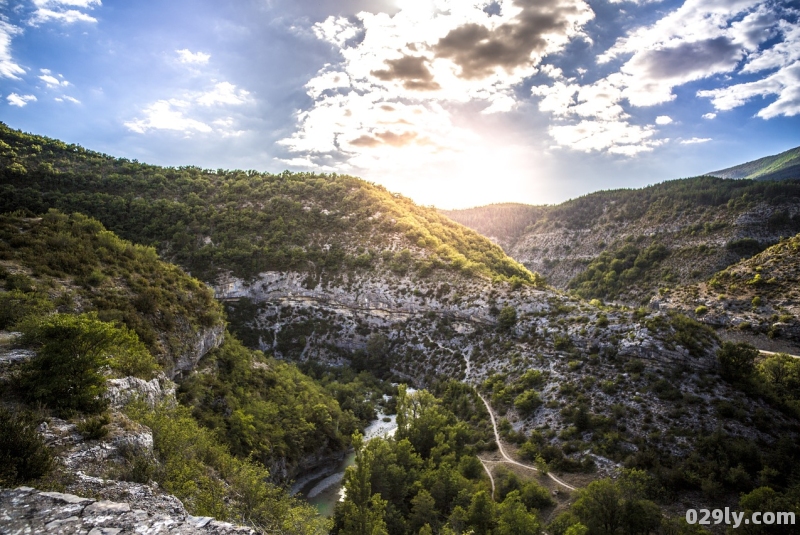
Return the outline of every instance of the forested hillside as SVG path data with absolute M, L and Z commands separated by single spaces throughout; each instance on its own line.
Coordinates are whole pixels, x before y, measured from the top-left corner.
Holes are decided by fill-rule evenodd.
M 653 306 L 667 309 L 680 310 L 695 317 L 700 321 L 720 329 L 722 336 L 750 341 L 762 349 L 800 354 L 800 235 L 785 239 L 752 257 L 741 261 L 715 274 L 708 280 L 662 292 L 653 299 Z
M 710 176 L 670 181 L 636 190 L 600 191 L 555 206 L 516 208 L 512 215 L 495 205 L 462 211 L 446 212 L 455 220 L 476 227 L 490 221 L 493 229 L 506 229 L 508 234 L 494 236 L 511 256 L 544 276 L 548 283 L 560 288 L 571 289 L 586 298 L 598 298 L 636 304 L 646 303 L 660 288 L 704 280 L 714 273 L 775 243 L 783 236 L 790 236 L 800 231 L 800 180 L 774 181 L 728 180 Z M 528 218 L 518 216 L 522 213 L 530 214 Z
M 777 155 L 769 156 L 721 170 L 707 173 L 708 175 L 723 178 L 765 180 L 779 180 L 800 178 L 800 146 Z
M 21 210 L 39 214 L 53 207 L 66 212 L 80 212 L 96 218 L 120 236 L 138 243 L 155 246 L 163 257 L 175 262 L 203 280 L 212 283 L 221 272 L 248 279 L 263 271 L 304 271 L 325 277 L 346 271 L 370 269 L 377 265 L 408 267 L 423 274 L 438 269 L 490 277 L 517 278 L 534 283 L 536 277 L 485 238 L 437 213 L 383 188 L 349 176 L 294 173 L 269 174 L 252 171 L 205 170 L 193 167 L 165 168 L 112 157 L 43 137 L 26 134 L 0 125 L 0 212 Z
M 157 257 L 154 249 L 121 240 L 94 219 L 51 211 L 36 219 L 8 213 L 0 216 L 0 393 L 0 459 L 0 485 L 29 484 L 119 500 L 127 493 L 146 493 L 142 500 L 155 511 L 173 512 L 168 493 L 178 497 L 191 514 L 208 515 L 290 533 L 319 533 L 325 524 L 312 508 L 288 497 L 283 490 L 268 482 L 282 481 L 310 456 L 340 455 L 349 443 L 350 434 L 364 424 L 349 410 L 343 410 L 328 392 L 294 367 L 242 347 L 225 329 L 224 314 L 207 286 Z M 176 404 L 175 386 L 162 372 L 183 378 Z M 142 491 L 154 480 L 163 491 Z M 281 466 L 284 473 L 270 472 L 264 467 Z

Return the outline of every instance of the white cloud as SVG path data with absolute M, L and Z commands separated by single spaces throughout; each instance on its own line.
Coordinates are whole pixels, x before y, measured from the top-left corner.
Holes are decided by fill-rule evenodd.
M 664 141 L 652 139 L 654 132 L 653 127 L 632 125 L 625 121 L 582 120 L 579 124 L 570 125 L 551 126 L 549 130 L 550 134 L 559 145 L 583 152 L 601 151 L 628 156 L 633 156 L 639 153 L 652 151 L 654 147 L 661 145 Z
M 25 70 L 13 60 L 11 53 L 11 41 L 13 36 L 21 33 L 21 29 L 0 19 L 0 76 L 20 80 L 19 75 L 25 75 Z
M 152 129 L 181 131 L 188 134 L 194 131 L 205 133 L 212 132 L 212 127 L 200 121 L 185 116 L 185 110 L 190 107 L 190 103 L 182 100 L 173 99 L 168 101 L 162 100 L 156 102 L 143 110 L 145 118 L 123 123 L 132 131 L 143 134 Z
M 657 116 L 655 120 L 656 124 L 661 125 L 665 125 L 669 124 L 673 122 L 672 118 L 668 116 Z
M 204 65 L 208 63 L 210 59 L 211 55 L 199 51 L 194 53 L 187 49 L 175 50 L 178 55 L 178 60 L 182 63 L 187 64 L 191 64 Z
M 76 104 L 80 104 L 81 102 L 77 99 L 73 97 L 64 95 L 66 96 L 59 97 L 55 97 L 54 100 L 58 102 L 62 102 L 67 101 Z
M 705 138 L 691 137 L 693 138 L 682 140 L 679 142 L 682 144 L 696 144 L 705 143 L 712 140 L 711 138 Z
M 36 96 L 32 95 L 20 95 L 16 93 L 12 93 L 7 96 L 7 100 L 11 106 L 22 107 L 26 106 L 29 102 L 33 102 L 37 101 Z
M 218 82 L 210 90 L 203 92 L 187 92 L 182 97 L 156 101 L 142 110 L 143 118 L 128 121 L 123 124 L 134 132 L 145 133 L 150 130 L 166 130 L 182 132 L 187 135 L 195 133 L 213 133 L 226 137 L 241 136 L 245 132 L 236 128 L 236 119 L 227 115 L 220 117 L 219 113 L 224 111 L 227 107 L 243 105 L 249 101 L 249 93 L 228 82 Z
M 675 100 L 674 87 L 722 74 L 733 76 L 739 73 L 751 74 L 778 68 L 757 80 L 698 92 L 698 96 L 710 98 L 716 110 L 732 109 L 755 97 L 777 95 L 777 99 L 759 111 L 757 115 L 764 118 L 800 114 L 800 27 L 792 22 L 799 13 L 768 0 L 686 0 L 683 5 L 668 13 L 653 24 L 633 29 L 597 58 L 599 64 L 607 64 L 613 60 L 623 60 L 618 70 L 589 85 L 579 85 L 558 79 L 552 84 L 532 88 L 533 95 L 543 97 L 539 103 L 539 109 L 571 121 L 571 125 L 554 126 L 551 131 L 558 143 L 628 154 L 633 150 L 618 151 L 600 140 L 608 125 L 623 122 L 632 128 L 632 140 L 639 139 L 645 151 L 653 147 L 650 137 L 638 135 L 624 106 L 651 106 Z M 672 122 L 668 116 L 659 116 L 655 123 L 662 125 Z M 779 43 L 764 44 L 779 37 Z M 714 113 L 703 115 L 708 119 L 716 117 Z
M 754 81 L 729 85 L 728 87 L 699 91 L 697 96 L 710 98 L 712 104 L 717 110 L 726 111 L 743 105 L 755 97 L 778 97 L 772 102 L 758 111 L 757 116 L 767 120 L 781 115 L 792 116 L 800 114 L 800 28 L 782 19 L 777 26 L 776 33 L 783 39 L 770 48 L 758 52 L 749 57 L 741 71 L 743 73 L 753 74 L 765 71 L 773 71 Z
M 702 117 L 703 118 L 709 120 L 716 118 L 717 114 L 712 112 L 708 112 L 710 113 L 703 114 Z
M 48 88 L 66 87 L 71 84 L 66 80 L 64 80 L 62 75 L 58 75 L 63 79 L 60 80 L 56 77 L 52 75 L 50 69 L 40 69 L 41 74 L 38 78 L 47 84 Z
M 248 98 L 249 92 L 245 90 L 236 88 L 236 86 L 228 82 L 222 82 L 216 84 L 212 90 L 203 93 L 196 97 L 196 102 L 202 106 L 225 105 L 237 105 L 245 103 Z
M 340 50 L 342 62 L 324 67 L 304 87 L 314 102 L 311 108 L 297 112 L 297 131 L 279 142 L 295 155 L 283 162 L 313 162 L 321 166 L 337 161 L 341 171 L 385 169 L 389 172 L 439 162 L 492 143 L 470 129 L 468 120 L 457 127 L 451 114 L 454 106 L 464 104 L 483 115 L 509 112 L 520 104 L 515 88 L 525 79 L 536 73 L 543 57 L 562 51 L 571 40 L 585 38 L 582 27 L 595 16 L 585 0 L 501 0 L 499 12 L 491 16 L 484 11 L 487 1 L 437 0 L 404 2 L 396 14 L 361 12 L 353 19 L 331 17 L 313 27 L 315 35 Z M 549 74 L 560 77 L 560 71 L 551 68 Z
M 85 12 L 101 5 L 101 0 L 32 0 L 36 8 L 29 24 L 36 25 L 50 21 L 59 22 L 65 24 L 72 24 L 77 22 L 96 23 L 98 20 Z

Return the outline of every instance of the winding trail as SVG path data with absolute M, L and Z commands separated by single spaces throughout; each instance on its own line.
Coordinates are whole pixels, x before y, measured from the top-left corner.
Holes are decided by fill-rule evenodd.
M 478 458 L 478 459 L 481 463 L 484 469 L 490 480 L 492 489 L 492 497 L 494 500 L 495 494 L 495 482 L 492 474 L 487 464 L 488 461 L 485 461 L 479 457 Z
M 505 462 L 516 465 L 529 470 L 539 472 L 538 468 L 515 461 L 507 454 L 501 442 L 494 414 L 490 406 L 484 397 L 478 391 L 478 395 L 483 402 L 490 416 L 498 448 Z M 548 472 L 545 474 L 556 483 L 570 490 L 577 490 L 576 488 L 564 482 L 552 474 Z M 483 467 L 488 471 L 488 470 L 482 460 Z M 492 485 L 494 490 L 494 481 L 492 478 Z

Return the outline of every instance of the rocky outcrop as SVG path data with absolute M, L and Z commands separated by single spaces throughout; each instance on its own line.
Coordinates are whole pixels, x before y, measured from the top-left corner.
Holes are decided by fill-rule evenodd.
M 112 408 L 119 409 L 130 402 L 137 399 L 142 401 L 152 408 L 164 401 L 175 403 L 176 384 L 167 378 L 164 374 L 160 373 L 157 377 L 149 381 L 133 377 L 127 377 L 108 380 L 105 396 L 109 401 Z
M 130 503 L 91 499 L 57 492 L 41 492 L 28 487 L 20 487 L 16 489 L 0 489 L 0 532 L 4 535 L 31 533 L 77 534 L 100 535 L 118 535 L 140 533 L 169 533 L 175 535 L 214 534 L 224 535 L 231 534 L 256 534 L 254 530 L 215 520 L 209 517 L 197 517 L 179 512 L 171 514 L 149 512 L 137 502 Z
M 198 331 L 194 340 L 190 345 L 190 349 L 177 357 L 173 366 L 170 372 L 170 378 L 175 378 L 187 374 L 193 370 L 197 364 L 207 353 L 221 345 L 224 340 L 225 326 L 222 322 L 210 328 Z

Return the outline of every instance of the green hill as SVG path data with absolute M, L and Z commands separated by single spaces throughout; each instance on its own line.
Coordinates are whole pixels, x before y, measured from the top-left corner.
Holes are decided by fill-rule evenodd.
M 779 154 L 762 158 L 721 170 L 705 173 L 708 175 L 722 178 L 764 180 L 780 180 L 800 178 L 800 146 Z
M 680 286 L 655 298 L 652 304 L 657 307 L 678 310 L 694 316 L 700 321 L 722 329 L 721 333 L 728 338 L 750 341 L 762 349 L 800 354 L 800 234 L 783 240 L 751 258 L 743 260 L 713 275 L 709 280 L 686 286 Z
M 349 176 L 286 172 L 274 174 L 247 171 L 205 170 L 194 167 L 165 168 L 112 157 L 43 137 L 25 134 L 0 124 L 0 212 L 19 210 L 42 213 L 53 207 L 65 212 L 77 211 L 96 218 L 119 235 L 135 242 L 155 246 L 163 257 L 175 262 L 206 282 L 213 282 L 218 275 L 230 273 L 246 280 L 266 271 L 303 271 L 315 280 L 347 272 L 380 269 L 408 270 L 424 275 L 434 270 L 455 271 L 478 277 L 518 278 L 533 283 L 537 278 L 485 238 L 437 213 L 376 185 Z
M 800 232 L 800 180 L 766 181 L 724 179 L 706 176 L 665 182 L 644 188 L 596 192 L 555 206 L 534 207 L 499 205 L 446 212 L 453 219 L 496 238 L 508 254 L 532 270 L 542 274 L 549 283 L 560 288 L 573 290 L 585 298 L 613 299 L 633 304 L 646 302 L 659 288 L 705 280 L 716 272 L 777 242 L 782 237 Z

